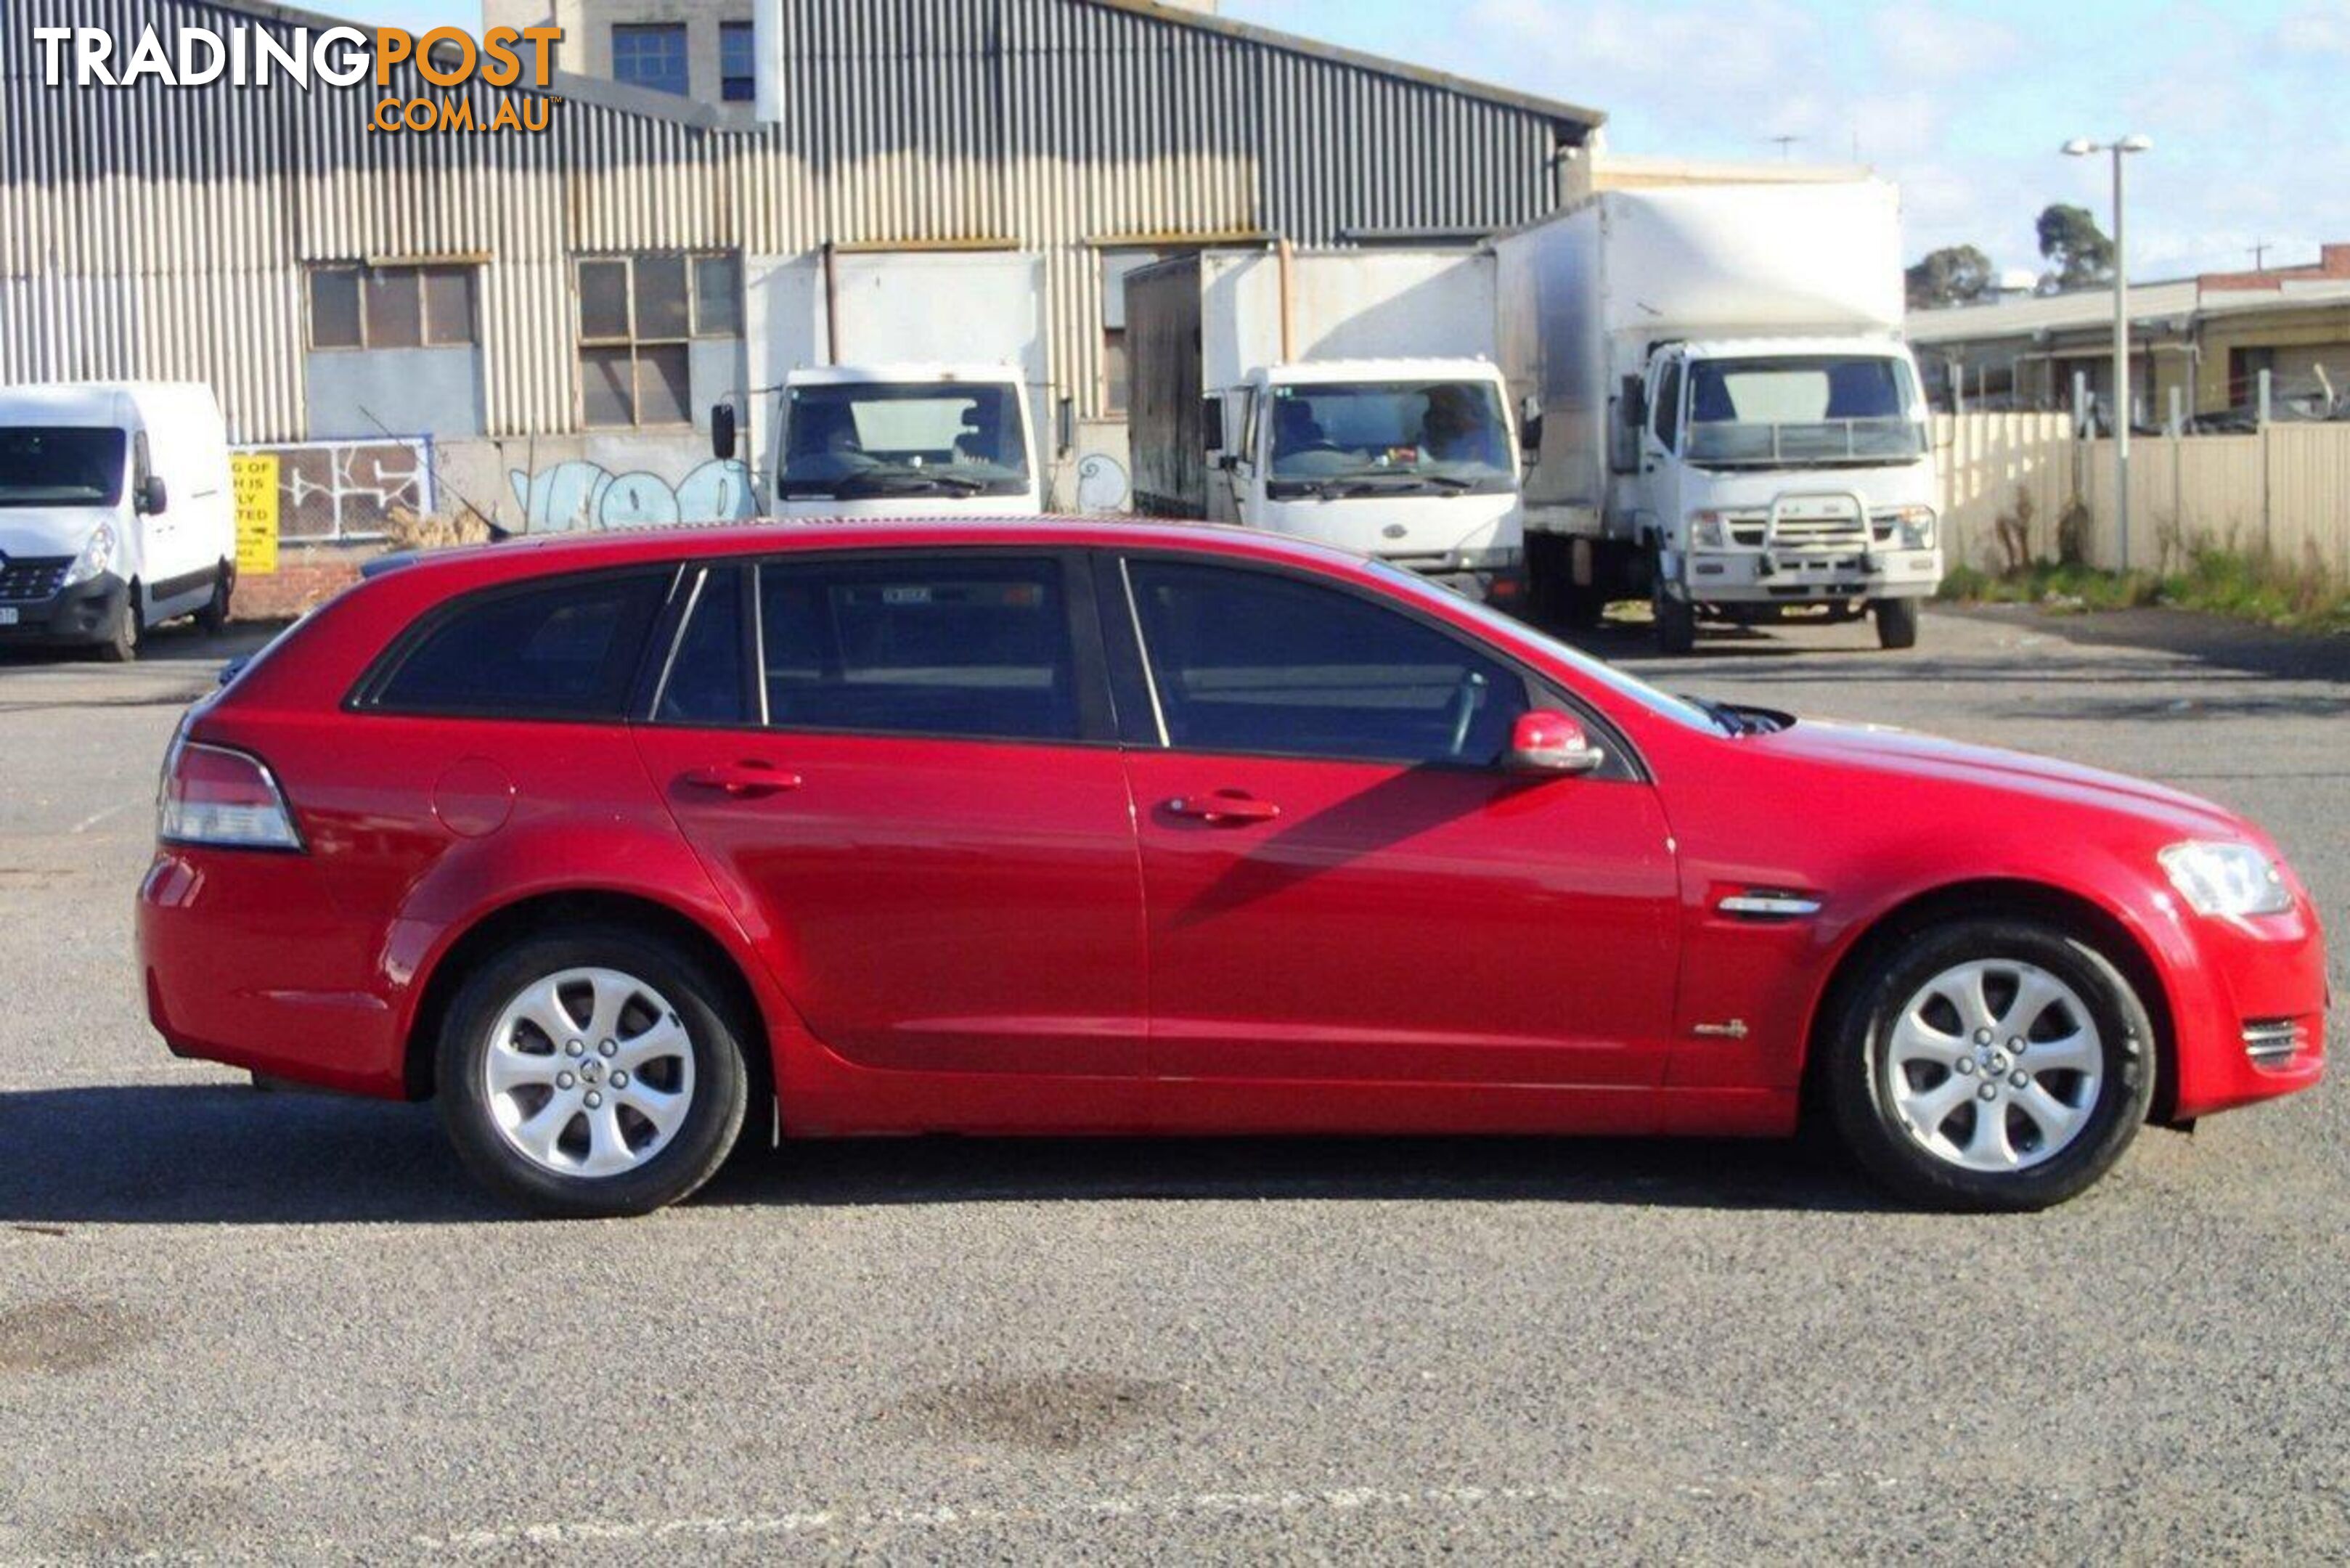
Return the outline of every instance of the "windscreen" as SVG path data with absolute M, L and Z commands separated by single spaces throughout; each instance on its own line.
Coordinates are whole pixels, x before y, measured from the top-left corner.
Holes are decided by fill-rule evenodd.
M 1876 356 L 1691 360 L 1689 366 L 1688 455 L 1696 462 L 1757 464 L 1915 458 L 1926 451 L 1926 435 L 1911 369 L 1903 358 Z
M 1489 381 L 1412 381 L 1292 384 L 1271 389 L 1269 493 L 1277 497 L 1316 492 L 1365 493 L 1507 491 L 1514 483 L 1515 472 L 1499 388 Z
M 1029 468 L 1018 389 L 1010 385 L 847 383 L 793 388 L 785 394 L 785 455 L 778 489 L 785 499 L 950 495 L 1018 495 L 1027 489 Z
M 0 507 L 72 506 L 113 506 L 120 502 L 125 475 L 126 434 L 121 429 L 95 427 L 0 427 Z

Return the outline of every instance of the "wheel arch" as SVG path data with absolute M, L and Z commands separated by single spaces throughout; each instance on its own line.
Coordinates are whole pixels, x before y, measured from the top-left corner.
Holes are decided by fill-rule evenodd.
M 1827 1057 L 1825 1036 L 1853 990 L 1884 952 L 1919 932 L 1954 919 L 1985 916 L 2035 918 L 2065 930 L 2095 948 L 2122 971 L 2145 1006 L 2156 1037 L 2156 1085 L 2147 1120 L 2161 1126 L 2173 1122 L 2178 1093 L 2177 1034 L 2168 991 L 2151 949 L 2126 918 L 2088 896 L 2056 885 L 2022 878 L 1988 877 L 1950 884 L 1917 894 L 1877 915 L 1846 945 L 1814 1001 L 1804 1036 L 1802 1100 L 1806 1117 L 1824 1106 L 1820 1065 Z
M 700 920 L 657 898 L 608 888 L 574 888 L 535 893 L 484 912 L 446 946 L 428 972 L 404 1042 L 403 1081 L 410 1100 L 433 1098 L 438 1039 L 450 1008 L 468 975 L 504 946 L 522 937 L 567 925 L 622 924 L 657 930 L 704 961 L 727 994 L 723 1000 L 751 1036 L 744 1040 L 753 1105 L 775 1094 L 773 1040 L 765 1011 L 744 967 L 729 947 Z

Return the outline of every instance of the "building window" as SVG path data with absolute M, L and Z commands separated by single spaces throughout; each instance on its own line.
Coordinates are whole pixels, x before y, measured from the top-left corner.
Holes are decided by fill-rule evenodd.
M 689 95 L 687 30 L 683 24 L 616 24 L 612 30 L 612 75 L 617 81 L 681 96 Z
M 753 24 L 746 22 L 724 22 L 720 26 L 721 79 L 721 98 L 726 102 L 751 102 L 755 100 L 756 74 Z
M 476 341 L 475 269 L 468 265 L 399 265 L 370 266 L 353 264 L 316 266 L 309 271 L 310 338 L 313 349 L 376 349 L 472 346 Z
M 683 425 L 691 423 L 691 340 L 740 336 L 742 311 L 738 260 L 732 254 L 647 254 L 582 258 L 577 264 L 582 415 L 588 427 Z

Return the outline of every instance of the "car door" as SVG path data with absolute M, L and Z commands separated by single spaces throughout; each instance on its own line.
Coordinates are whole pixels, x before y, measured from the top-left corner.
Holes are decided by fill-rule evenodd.
M 1103 593 L 1128 599 L 1114 652 L 1140 665 L 1121 696 L 1121 715 L 1139 715 L 1126 758 L 1139 823 L 1149 942 L 1152 1073 L 1170 1080 L 1653 1088 L 1668 1051 L 1678 940 L 1674 860 L 1656 794 L 1612 733 L 1616 753 L 1596 775 L 1531 777 L 1495 767 L 1521 712 L 1566 701 L 1466 636 L 1365 587 L 1231 561 L 1138 553 L 1105 575 Z M 1458 1108 L 1393 1101 L 1376 1120 L 1447 1126 Z M 1609 1125 L 1638 1127 L 1650 1098 L 1624 1095 Z
M 1139 885 L 1130 806 L 1102 687 L 1091 586 L 1081 556 L 959 551 L 851 555 L 809 551 L 752 564 L 712 564 L 701 575 L 674 650 L 638 731 L 640 753 L 678 821 L 816 1040 L 853 1066 L 896 1073 L 1135 1077 L 1142 1071 L 1144 1023 Z

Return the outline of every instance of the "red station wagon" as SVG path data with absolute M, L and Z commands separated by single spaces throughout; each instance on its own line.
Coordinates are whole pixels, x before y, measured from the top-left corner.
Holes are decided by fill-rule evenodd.
M 693 1192 L 750 1125 L 786 1135 L 1394 1133 L 1789 1135 L 1813 1111 L 1898 1193 L 1939 1206 L 2026 1209 L 2067 1198 L 2098 1179 L 2147 1119 L 2172 1125 L 2317 1083 L 2326 982 L 2316 911 L 2267 836 L 2229 811 L 2167 788 L 2058 762 L 1663 695 L 1505 617 L 1372 562 L 1259 534 L 1191 526 L 1029 523 L 715 528 L 504 545 L 437 556 L 369 580 L 300 623 L 184 720 L 163 770 L 158 853 L 139 893 L 140 961 L 151 1018 L 175 1053 L 385 1098 L 436 1098 L 463 1162 L 503 1194 L 554 1213 L 636 1213 Z

